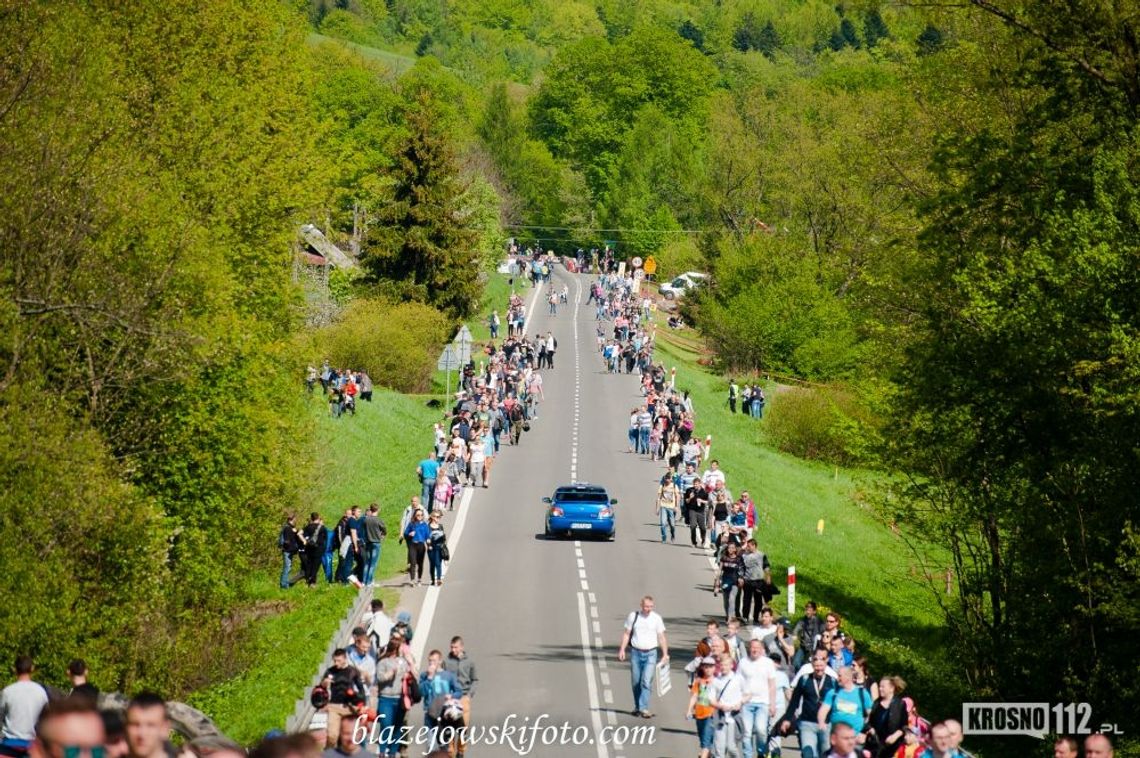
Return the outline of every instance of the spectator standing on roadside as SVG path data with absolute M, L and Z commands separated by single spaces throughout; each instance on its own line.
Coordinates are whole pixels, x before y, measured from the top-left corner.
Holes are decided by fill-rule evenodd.
M 363 520 L 364 558 L 364 567 L 362 581 L 365 585 L 377 586 L 374 582 L 375 570 L 381 554 L 381 544 L 387 533 L 386 525 L 380 517 L 378 504 L 372 502 Z
M 630 613 L 626 620 L 618 654 L 619 661 L 625 661 L 627 648 L 632 648 L 630 652 L 632 693 L 634 702 L 634 714 L 646 718 L 652 718 L 654 714 L 649 709 L 653 682 L 660 648 L 661 662 L 668 662 L 669 656 L 665 625 L 660 615 L 656 613 L 654 599 L 648 594 L 641 599 L 640 610 Z
M 337 582 L 343 583 L 347 582 L 352 569 L 352 558 L 354 551 L 353 544 L 355 539 L 351 524 L 353 509 L 349 507 L 336 525 L 334 541 L 339 558 L 336 573 Z M 330 733 L 335 737 L 335 730 L 330 728 Z
M 329 538 L 328 530 L 319 512 L 311 512 L 309 523 L 304 527 L 302 534 L 305 539 L 305 553 L 306 557 L 304 561 L 305 579 L 309 586 L 315 586 L 317 579 L 318 570 L 325 564 L 325 556 L 328 550 Z M 330 554 L 329 566 L 330 582 L 331 580 L 331 556 Z
M 88 667 L 85 661 L 77 658 L 71 661 L 68 667 L 68 675 L 73 687 L 68 696 L 85 698 L 93 703 L 98 702 L 99 689 L 88 681 Z
M 353 506 L 352 513 L 349 523 L 352 530 L 353 563 L 349 574 L 361 582 L 357 586 L 362 586 L 364 570 L 364 522 L 363 509 L 359 506 Z
M 305 538 L 296 527 L 296 517 L 294 513 L 288 513 L 278 538 L 278 545 L 282 553 L 283 560 L 282 571 L 279 584 L 281 589 L 289 589 L 296 581 L 290 577 L 292 570 L 292 564 L 293 560 L 305 546 Z
M 36 724 L 41 712 L 48 702 L 47 692 L 43 685 L 32 680 L 35 668 L 32 657 L 21 655 L 14 660 L 14 672 L 17 680 L 0 691 L 0 746 L 18 754 L 27 751 L 36 735 Z

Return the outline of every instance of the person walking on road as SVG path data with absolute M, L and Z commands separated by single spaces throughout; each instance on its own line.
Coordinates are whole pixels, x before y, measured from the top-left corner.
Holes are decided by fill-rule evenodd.
M 463 726 L 471 726 L 471 701 L 474 695 L 478 681 L 475 665 L 466 653 L 462 637 L 457 635 L 451 638 L 448 657 L 443 661 L 444 669 L 454 675 L 462 692 L 460 699 L 463 713 Z M 461 731 L 452 744 L 452 756 L 463 757 L 467 746 L 466 733 Z
M 426 522 L 424 509 L 420 508 L 415 511 L 411 522 L 406 528 L 403 535 L 409 546 L 410 553 L 409 582 L 413 587 L 422 584 L 423 572 L 423 566 L 427 545 L 430 535 L 430 528 Z
M 646 718 L 652 718 L 654 714 L 649 709 L 652 687 L 660 649 L 662 663 L 667 663 L 669 659 L 668 644 L 664 622 L 660 615 L 656 613 L 654 599 L 647 594 L 641 599 L 640 610 L 630 613 L 626 620 L 618 654 L 619 661 L 625 661 L 627 648 L 631 648 L 630 652 L 632 693 L 634 702 L 634 714 Z
M 668 535 L 670 540 L 675 542 L 675 528 L 680 502 L 680 494 L 672 476 L 666 474 L 661 478 L 656 503 L 656 510 L 659 521 L 661 533 L 661 542 L 665 543 Z

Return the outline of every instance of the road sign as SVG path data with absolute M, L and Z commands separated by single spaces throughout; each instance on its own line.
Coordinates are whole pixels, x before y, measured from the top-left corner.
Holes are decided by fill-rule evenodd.
M 656 272 L 657 264 L 653 256 L 648 256 L 644 262 L 643 267 L 647 275 L 652 275 Z
M 458 348 L 452 344 L 448 344 L 444 348 L 437 362 L 437 370 L 451 371 L 458 370 L 463 364 Z
M 453 343 L 458 353 L 458 357 L 461 365 L 468 363 L 471 359 L 471 350 L 473 342 L 473 335 L 468 327 L 465 323 L 459 330 Z
M 635 256 L 635 257 L 630 260 L 632 268 L 641 268 L 643 261 L 639 256 Z

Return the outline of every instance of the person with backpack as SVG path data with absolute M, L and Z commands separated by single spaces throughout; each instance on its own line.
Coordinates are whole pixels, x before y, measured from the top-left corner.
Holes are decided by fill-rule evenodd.
M 315 586 L 318 572 L 324 562 L 324 558 L 328 543 L 328 531 L 319 512 L 311 512 L 309 522 L 302 531 L 302 536 L 305 541 L 303 567 L 305 581 L 310 586 Z
M 356 546 L 358 538 L 354 526 L 354 508 L 350 507 L 346 509 L 344 516 L 338 521 L 335 530 L 335 543 L 339 558 L 336 574 L 337 581 L 341 583 L 347 583 L 349 576 L 352 572 L 354 554 L 357 552 Z
M 656 513 L 659 521 L 661 536 L 661 542 L 665 544 L 667 535 L 671 541 L 675 542 L 676 523 L 681 499 L 679 490 L 672 476 L 666 474 L 661 478 L 656 499 Z
M 293 560 L 306 544 L 304 536 L 295 527 L 296 517 L 294 513 L 288 513 L 284 524 L 279 534 L 278 545 L 283 557 L 283 565 L 280 583 L 280 589 L 288 589 L 297 581 L 290 578 Z
M 797 676 L 791 699 L 779 723 L 778 731 L 782 734 L 787 734 L 794 722 L 798 732 L 801 754 L 805 758 L 821 758 L 827 753 L 829 741 L 828 731 L 819 719 L 819 714 L 823 701 L 838 686 L 835 680 L 826 674 L 827 656 L 826 651 L 816 651 L 811 658 L 811 673 L 805 676 Z
M 858 744 L 862 745 L 867 737 L 863 733 L 867 717 L 870 713 L 872 705 L 870 696 L 866 689 L 855 686 L 853 672 L 851 666 L 842 666 L 838 671 L 839 687 L 828 692 L 821 700 L 817 716 L 817 723 L 821 731 L 840 723 L 849 725 L 856 732 Z
M 647 594 L 641 600 L 640 609 L 629 614 L 625 622 L 623 635 L 618 652 L 618 660 L 624 662 L 627 656 L 627 649 L 631 649 L 631 677 L 634 706 L 634 714 L 646 718 L 652 718 L 654 714 L 649 709 L 652 687 L 658 661 L 658 651 L 660 647 L 662 663 L 669 660 L 668 644 L 664 622 L 660 615 L 656 613 L 654 599 Z

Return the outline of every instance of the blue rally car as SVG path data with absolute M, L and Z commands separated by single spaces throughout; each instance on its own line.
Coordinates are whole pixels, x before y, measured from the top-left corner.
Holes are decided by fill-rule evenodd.
M 616 532 L 613 506 L 617 503 L 617 499 L 611 499 L 603 487 L 589 484 L 574 484 L 557 487 L 552 497 L 542 498 L 547 505 L 545 528 L 545 536 L 578 534 L 603 536 L 611 540 L 615 538 Z

